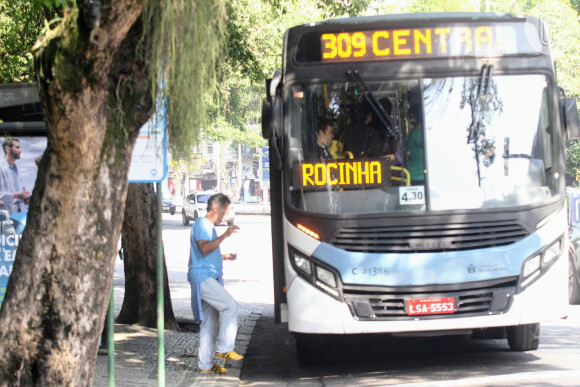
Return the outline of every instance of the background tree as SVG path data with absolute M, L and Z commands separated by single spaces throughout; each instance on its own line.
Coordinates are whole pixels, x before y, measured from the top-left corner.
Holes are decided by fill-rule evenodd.
M 157 327 L 157 288 L 156 284 L 157 260 L 157 249 L 156 236 L 158 232 L 157 219 L 156 194 L 151 183 L 131 183 L 128 188 L 125 212 L 122 227 L 122 236 L 123 260 L 125 276 L 125 292 L 121 310 L 116 320 L 117 323 L 128 324 L 138 324 L 149 327 Z M 170 330 L 177 330 L 178 326 L 174 316 L 170 294 L 165 258 L 163 259 L 164 275 L 164 328 Z
M 38 177 L 30 205 L 27 222 L 0 315 L 0 385 L 92 385 L 98 343 L 108 299 L 113 270 L 127 190 L 128 161 L 139 129 L 151 114 L 155 97 L 162 88 L 170 103 L 171 120 L 170 136 L 181 139 L 183 145 L 196 135 L 194 130 L 202 119 L 202 103 L 192 90 L 212 89 L 215 78 L 212 74 L 219 56 L 225 10 L 224 2 L 206 1 L 161 1 L 119 0 L 70 4 L 59 23 L 46 30 L 34 49 L 35 66 L 48 134 L 48 145 L 39 167 Z
M 150 232 L 157 230 L 157 223 L 155 207 L 155 197 L 148 194 L 154 192 L 150 183 L 148 187 L 130 188 L 127 196 L 126 211 L 130 215 L 124 219 L 122 235 L 124 236 L 126 256 L 124 261 L 125 283 L 125 297 L 118 322 L 127 324 L 138 323 L 150 327 L 156 327 L 157 300 L 155 271 L 157 256 L 155 244 L 155 234 Z M 36 10 L 28 0 L 3 0 L 0 4 L 0 83 L 28 83 L 35 80 L 31 49 L 45 24 L 45 17 L 52 18 L 57 14 L 51 9 Z M 165 280 L 164 284 L 165 306 L 164 316 L 166 329 L 178 329 L 172 309 L 169 284 Z M 142 227 L 146 227 L 147 235 L 152 235 L 154 239 L 142 239 Z M 137 245 L 136 241 L 145 242 Z M 151 203 L 145 200 L 151 198 Z

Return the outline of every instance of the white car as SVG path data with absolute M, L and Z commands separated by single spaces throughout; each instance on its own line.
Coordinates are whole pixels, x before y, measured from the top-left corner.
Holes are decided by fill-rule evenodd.
M 183 225 L 188 226 L 190 221 L 195 221 L 199 217 L 205 216 L 207 212 L 207 202 L 209 198 L 218 192 L 212 191 L 196 191 L 188 194 L 183 201 L 182 210 L 182 217 Z M 235 211 L 232 204 L 230 205 L 229 210 L 223 221 L 229 225 L 234 225 Z

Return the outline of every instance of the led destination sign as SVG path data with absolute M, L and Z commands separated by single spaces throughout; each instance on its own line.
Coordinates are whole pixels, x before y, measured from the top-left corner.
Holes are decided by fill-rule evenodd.
M 297 163 L 295 166 L 295 185 L 307 190 L 326 189 L 328 186 L 340 188 L 363 188 L 382 187 L 390 184 L 390 168 L 388 159 L 366 159 L 362 160 L 337 160 L 326 162 L 311 162 Z
M 370 60 L 384 60 L 404 58 L 447 57 L 462 56 L 515 54 L 522 51 L 518 49 L 515 25 L 509 24 L 499 25 L 467 25 L 459 26 L 455 25 L 426 28 L 389 29 L 333 33 L 321 33 L 321 54 L 323 62 L 332 62 Z M 531 46 L 527 45 L 526 51 L 530 51 Z

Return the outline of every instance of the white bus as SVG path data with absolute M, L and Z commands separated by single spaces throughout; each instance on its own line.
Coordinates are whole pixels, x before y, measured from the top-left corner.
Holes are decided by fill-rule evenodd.
M 565 140 L 577 136 L 578 117 L 574 99 L 565 99 L 556 83 L 554 68 L 542 21 L 537 18 L 490 14 L 415 14 L 333 20 L 289 28 L 284 37 L 283 66 L 267 84 L 267 95 L 263 103 L 263 134 L 270 144 L 273 249 L 276 322 L 286 322 L 296 337 L 299 361 L 307 364 L 324 359 L 325 343 L 335 335 L 377 333 L 436 335 L 463 333 L 492 338 L 507 337 L 511 350 L 533 350 L 538 347 L 540 322 L 564 317 L 567 306 L 568 244 L 565 191 Z

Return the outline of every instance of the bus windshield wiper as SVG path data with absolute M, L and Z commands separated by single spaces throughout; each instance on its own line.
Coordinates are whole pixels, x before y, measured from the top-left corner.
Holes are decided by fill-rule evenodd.
M 493 65 L 483 65 L 480 80 L 476 97 L 472 109 L 472 121 L 469 130 L 467 144 L 474 143 L 474 148 L 477 171 L 479 185 L 481 188 L 481 172 L 480 168 L 478 142 L 483 118 L 484 103 L 483 100 L 489 94 L 493 70 Z
M 388 134 L 392 137 L 398 138 L 399 142 L 401 141 L 401 137 L 399 133 L 399 129 L 397 125 L 393 125 L 389 120 L 388 115 L 385 111 L 383 107 L 377 100 L 374 94 L 370 88 L 361 76 L 358 70 L 347 70 L 347 76 L 355 82 L 358 88 L 364 91 L 364 95 L 372 109 L 379 119 L 381 123 L 386 129 Z

